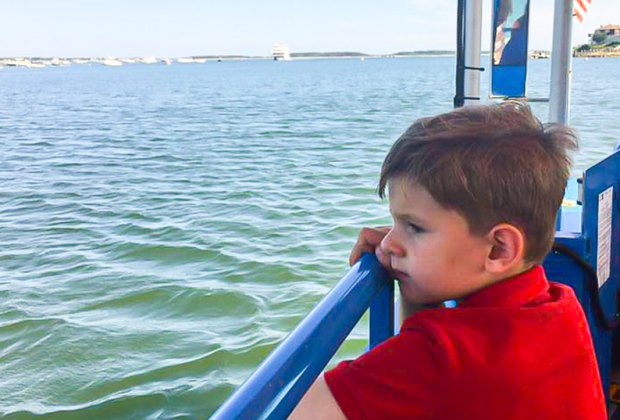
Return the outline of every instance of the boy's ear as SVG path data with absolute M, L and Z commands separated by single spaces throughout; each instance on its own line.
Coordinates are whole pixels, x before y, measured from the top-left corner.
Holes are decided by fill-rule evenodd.
M 525 251 L 525 237 L 522 231 L 513 225 L 506 223 L 502 223 L 495 226 L 488 232 L 486 236 L 491 246 L 485 262 L 485 270 L 491 274 L 500 275 L 509 272 L 522 265 Z

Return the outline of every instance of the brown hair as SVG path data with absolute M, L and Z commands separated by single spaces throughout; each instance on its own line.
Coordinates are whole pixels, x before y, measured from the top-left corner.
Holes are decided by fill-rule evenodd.
M 542 125 L 532 113 L 528 105 L 516 102 L 505 102 L 501 104 L 465 107 L 434 117 L 417 120 L 397 140 L 384 160 L 378 188 L 379 196 L 383 198 L 389 179 L 402 177 L 423 186 L 442 207 L 458 211 L 467 220 L 471 233 L 482 235 L 499 223 L 509 223 L 519 228 L 526 238 L 525 262 L 541 263 L 553 244 L 557 212 L 563 199 L 564 190 L 570 173 L 571 162 L 568 152 L 577 149 L 577 135 L 570 128 L 554 124 Z

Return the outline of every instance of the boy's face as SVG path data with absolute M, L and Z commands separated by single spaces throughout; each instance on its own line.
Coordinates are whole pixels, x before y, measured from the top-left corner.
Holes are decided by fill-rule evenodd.
M 397 178 L 390 181 L 389 186 L 390 211 L 393 218 L 393 227 L 381 244 L 382 250 L 390 255 L 391 264 L 396 273 L 403 298 L 412 303 L 437 303 L 442 301 L 461 298 L 487 285 L 488 279 L 485 275 L 485 261 L 493 246 L 486 237 L 471 235 L 466 219 L 455 211 L 444 208 L 422 187 L 406 180 Z

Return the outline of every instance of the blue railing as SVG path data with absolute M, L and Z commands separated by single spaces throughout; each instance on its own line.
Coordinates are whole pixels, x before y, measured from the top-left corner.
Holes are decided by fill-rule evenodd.
M 324 368 L 366 310 L 370 307 L 370 348 L 393 335 L 394 323 L 393 283 L 374 255 L 365 254 L 310 313 L 262 363 L 253 373 L 228 399 L 213 415 L 212 419 L 284 418 L 289 415 L 307 390 Z

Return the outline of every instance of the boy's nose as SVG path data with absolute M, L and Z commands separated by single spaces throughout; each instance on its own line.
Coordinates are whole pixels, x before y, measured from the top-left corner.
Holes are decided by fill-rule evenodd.
M 394 229 L 391 229 L 387 235 L 383 239 L 380 245 L 383 250 L 391 256 L 400 257 L 405 257 L 405 251 L 403 247 L 398 243 Z

